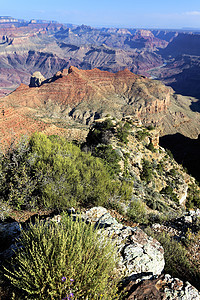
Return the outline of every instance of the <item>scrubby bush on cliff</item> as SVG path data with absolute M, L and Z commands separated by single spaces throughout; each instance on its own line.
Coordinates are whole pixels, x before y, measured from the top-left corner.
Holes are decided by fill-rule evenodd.
M 127 210 L 127 215 L 132 221 L 140 223 L 147 224 L 148 222 L 148 216 L 147 216 L 145 204 L 139 199 L 135 198 L 137 199 L 132 199 L 132 200 L 129 205 L 128 212 Z
M 170 197 L 173 201 L 178 203 L 178 199 L 177 196 L 173 191 L 173 187 L 168 185 L 166 187 L 162 189 L 160 193 L 164 195 L 166 195 Z
M 150 162 L 147 160 L 143 159 L 142 164 L 142 168 L 141 179 L 147 182 L 150 182 L 151 181 L 153 177 L 152 172 L 153 171 L 151 162 Z
M 157 151 L 156 150 L 153 145 L 154 144 L 150 143 L 145 147 L 148 149 L 153 152 Z
M 189 184 L 187 199 L 186 204 L 187 208 L 192 209 L 190 208 L 196 207 L 200 208 L 200 192 L 197 188 L 195 184 L 191 184 L 190 186 Z
M 28 231 L 23 231 L 20 240 L 22 246 L 18 251 L 9 268 L 5 268 L 5 275 L 15 288 L 16 299 L 68 299 L 67 297 L 77 299 L 101 299 L 108 300 L 119 299 L 116 294 L 118 280 L 115 268 L 118 261 L 115 248 L 111 241 L 101 239 L 97 231 L 95 231 L 93 225 L 89 225 L 78 219 L 74 222 L 71 217 L 65 216 L 60 224 L 37 221 L 35 225 L 31 224 Z
M 145 129 L 141 130 L 137 131 L 137 132 L 136 136 L 139 141 L 143 141 L 145 138 L 149 136 L 149 133 L 147 129 Z
M 87 140 L 87 145 L 93 145 L 103 144 L 107 145 L 111 143 L 111 138 L 115 136 L 120 142 L 126 144 L 128 143 L 128 139 L 129 131 L 131 127 L 129 123 L 125 121 L 125 122 L 120 121 L 116 124 L 113 124 L 113 121 L 109 118 L 101 122 L 97 122 L 93 124 L 91 129 L 87 137 L 86 142 Z
M 95 147 L 93 154 L 94 156 L 102 158 L 108 169 L 111 175 L 118 174 L 119 174 L 121 170 L 119 164 L 120 158 L 116 151 L 113 149 L 111 145 L 106 145 L 100 144 L 99 146 Z
M 125 144 L 129 143 L 128 142 L 128 137 L 130 128 L 130 124 L 127 122 L 124 123 L 120 122 L 117 127 L 117 137 L 119 140 L 121 142 Z
M 87 144 L 90 145 L 106 144 L 106 145 L 110 143 L 110 140 L 114 134 L 114 126 L 112 120 L 109 118 L 102 122 L 98 122 L 93 124 L 91 129 L 89 132 L 86 141 L 87 139 Z
M 102 160 L 94 157 L 89 153 L 82 152 L 76 145 L 69 143 L 63 138 L 52 136 L 48 137 L 42 133 L 33 135 L 23 148 L 23 152 L 19 147 L 8 153 L 1 162 L 0 195 L 4 200 L 16 207 L 23 208 L 39 206 L 39 207 L 58 208 L 63 209 L 70 206 L 82 206 L 101 205 L 106 206 L 110 197 L 114 195 L 120 196 L 125 194 L 124 190 L 130 190 L 128 183 L 125 186 L 123 182 L 117 180 L 113 180 Z

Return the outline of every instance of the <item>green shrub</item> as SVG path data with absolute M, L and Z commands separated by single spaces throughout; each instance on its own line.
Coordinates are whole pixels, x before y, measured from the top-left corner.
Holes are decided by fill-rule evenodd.
M 127 211 L 127 216 L 133 221 L 138 223 L 147 224 L 148 222 L 148 218 L 146 213 L 146 209 L 144 203 L 139 199 L 135 199 L 130 202 L 129 207 Z
M 128 142 L 128 137 L 130 128 L 130 124 L 127 122 L 123 123 L 125 124 L 119 123 L 119 124 L 117 128 L 117 137 L 119 140 L 121 142 L 125 144 L 129 143 Z
M 145 139 L 145 137 L 149 136 L 149 134 L 148 130 L 144 129 L 143 130 L 139 130 L 136 135 L 136 136 L 139 141 L 141 141 Z
M 113 123 L 111 119 L 109 118 L 107 118 L 102 124 L 102 129 L 107 130 L 114 128 L 113 127 Z
M 156 169 L 157 173 L 160 175 L 162 175 L 164 171 L 164 163 L 165 162 L 161 161 L 157 164 Z
M 121 170 L 119 164 L 120 158 L 116 151 L 113 149 L 111 145 L 103 145 L 101 144 L 95 148 L 93 155 L 102 159 L 108 168 L 109 171 L 111 175 L 119 174 Z
M 124 153 L 124 169 L 123 174 L 124 178 L 129 178 L 130 177 L 129 174 L 130 176 L 129 169 L 129 163 L 128 159 L 130 155 L 129 153 Z
M 166 152 L 171 159 L 173 159 L 174 158 L 172 153 L 171 150 L 167 149 L 165 149 Z
M 198 190 L 196 185 L 195 184 L 191 184 L 190 186 L 189 184 L 188 192 L 187 196 L 186 207 L 190 209 L 194 207 L 196 207 L 200 208 L 200 191 Z
M 159 192 L 162 194 L 168 195 L 173 201 L 174 201 L 178 203 L 179 202 L 177 196 L 173 191 L 173 187 L 172 187 L 168 185 Z
M 168 173 L 170 176 L 175 177 L 177 174 L 175 169 L 173 168 L 171 169 L 170 169 Z
M 112 137 L 114 133 L 114 126 L 111 119 L 109 118 L 104 121 L 105 122 L 98 123 L 94 123 L 88 134 L 87 138 L 86 139 L 88 145 L 97 145 L 102 143 L 105 144 L 109 144 Z
M 148 206 L 149 207 L 154 210 L 157 210 L 161 212 L 166 212 L 168 209 L 168 207 L 166 203 L 161 199 L 161 195 L 157 192 L 153 192 L 153 190 L 151 194 L 150 192 L 145 198 L 145 201 Z
M 0 221 L 4 221 L 4 219 L 6 219 L 9 215 L 11 209 L 10 208 L 8 204 L 4 202 L 3 203 L 0 199 Z
M 157 151 L 156 150 L 153 145 L 154 144 L 150 143 L 145 147 L 148 149 L 153 152 Z
M 5 275 L 15 288 L 16 299 L 61 299 L 68 296 L 73 293 L 75 299 L 119 299 L 116 294 L 118 280 L 117 275 L 114 270 L 118 260 L 115 248 L 111 241 L 106 239 L 100 239 L 100 234 L 94 229 L 93 225 L 89 225 L 83 222 L 79 218 L 75 221 L 70 217 L 64 216 L 63 221 L 59 224 L 40 221 L 37 220 L 35 225 L 31 224 L 27 231 L 23 231 L 20 240 L 22 247 L 18 251 L 9 268 L 4 268 Z
M 43 134 L 39 133 L 33 135 L 30 140 L 26 145 L 26 150 L 22 153 L 20 148 L 9 154 L 6 158 L 1 161 L 0 192 L 0 196 L 15 207 L 21 208 L 36 207 L 42 207 L 64 209 L 71 206 L 86 206 L 99 205 L 106 206 L 110 197 L 117 195 L 121 195 L 121 182 L 118 180 L 113 180 L 102 160 L 93 156 L 89 153 L 82 152 L 79 147 L 68 142 L 63 138 L 55 136 L 48 137 Z M 108 149 L 108 153 L 112 156 L 113 152 Z M 128 182 L 126 186 L 129 191 Z M 115 164 L 115 169 L 118 167 Z
M 152 171 L 152 166 L 150 162 L 147 160 L 143 159 L 142 163 L 142 167 L 143 167 L 141 175 L 141 179 L 147 182 L 150 182 L 151 181 L 153 177 L 152 173 L 153 169 Z
M 146 127 L 149 131 L 150 129 L 150 131 L 155 129 L 156 128 L 152 125 L 150 125 Z

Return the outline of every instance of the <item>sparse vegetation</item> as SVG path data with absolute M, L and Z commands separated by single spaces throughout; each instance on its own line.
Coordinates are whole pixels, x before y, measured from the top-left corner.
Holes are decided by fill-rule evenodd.
M 166 152 L 168 156 L 172 159 L 174 158 L 172 153 L 171 150 L 167 149 L 165 149 Z
M 146 211 L 145 205 L 141 200 L 136 198 L 137 199 L 134 199 L 130 202 L 129 207 L 127 212 L 127 216 L 133 221 L 139 223 L 146 224 L 148 223 L 148 219 Z
M 169 274 L 175 277 L 182 279 L 182 280 L 191 282 L 192 280 L 192 284 L 199 288 L 200 277 L 200 273 L 195 265 L 190 262 L 187 256 L 187 250 L 183 245 L 182 243 L 174 239 L 168 234 L 165 232 L 159 233 L 155 233 L 152 229 L 148 228 L 145 229 L 145 230 L 147 234 L 155 238 L 160 242 L 164 249 L 165 265 L 165 270 L 164 268 L 165 273 Z
M 166 195 L 167 195 L 174 201 L 178 203 L 178 199 L 176 195 L 173 191 L 173 188 L 171 186 L 167 185 L 166 187 L 162 189 L 160 193 Z

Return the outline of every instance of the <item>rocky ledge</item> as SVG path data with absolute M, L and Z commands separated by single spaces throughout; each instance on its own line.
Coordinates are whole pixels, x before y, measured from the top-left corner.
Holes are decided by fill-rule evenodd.
M 160 275 L 164 268 L 164 251 L 162 247 L 159 242 L 154 239 L 150 237 L 145 233 L 138 227 L 134 227 L 125 226 L 117 222 L 110 214 L 105 208 L 99 207 L 95 207 L 82 214 L 82 218 L 89 222 L 95 223 L 95 225 L 104 237 L 108 236 L 112 238 L 118 248 L 118 251 L 120 255 L 120 262 L 118 271 L 123 275 L 125 275 L 126 280 L 134 280 L 136 283 L 144 279 L 151 278 L 155 275 Z
M 168 274 L 159 276 L 157 279 L 151 280 L 144 280 L 135 290 L 135 283 L 131 282 L 129 284 L 127 287 L 128 294 L 126 300 L 133 300 L 135 299 L 140 300 L 149 299 L 164 300 L 172 300 L 176 299 L 185 300 L 199 300 L 199 293 L 196 288 L 195 288 L 188 282 L 184 283 L 184 282 L 177 278 L 173 278 Z

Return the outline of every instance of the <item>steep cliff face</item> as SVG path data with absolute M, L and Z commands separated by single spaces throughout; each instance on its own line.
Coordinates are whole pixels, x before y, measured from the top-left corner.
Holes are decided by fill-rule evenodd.
M 170 56 L 175 57 L 182 54 L 192 55 L 196 55 L 199 56 L 200 37 L 199 34 L 195 34 L 191 33 L 190 34 L 186 33 L 179 33 L 173 40 L 165 49 L 161 50 L 160 49 L 160 53 L 166 57 L 170 55 Z
M 175 58 L 170 61 L 164 66 L 158 70 L 152 71 L 152 75 L 160 80 L 164 83 L 170 86 L 178 93 L 183 95 L 197 97 L 199 100 L 200 96 L 200 56 L 194 55 L 188 55 L 182 54 L 184 55 L 179 55 Z

